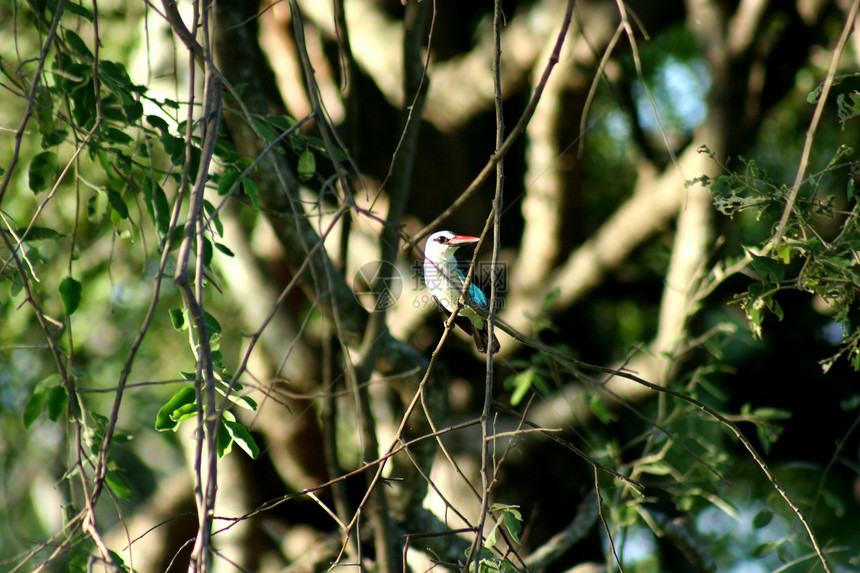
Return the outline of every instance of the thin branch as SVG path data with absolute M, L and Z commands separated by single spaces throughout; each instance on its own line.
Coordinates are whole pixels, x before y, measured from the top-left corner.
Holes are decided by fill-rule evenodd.
M 540 100 L 553 69 L 559 60 L 561 49 L 566 39 L 572 17 L 575 0 L 568 0 L 566 9 L 553 51 L 526 107 L 516 124 L 501 146 L 500 145 L 476 177 L 456 200 L 435 219 L 412 237 L 413 242 L 419 242 L 439 227 L 446 219 L 463 205 L 486 181 L 495 170 L 497 165 L 511 149 L 519 138 L 523 134 Z
M 831 573 L 825 554 L 804 514 L 775 476 L 752 444 L 733 422 L 715 409 L 683 393 L 667 387 L 652 383 L 630 372 L 611 368 L 584 363 L 534 339 L 517 332 L 502 321 L 498 321 L 498 327 L 517 340 L 548 355 L 576 376 L 580 376 L 579 370 L 584 370 L 609 374 L 630 380 L 648 389 L 665 394 L 689 403 L 707 414 L 731 432 L 747 451 L 773 487 L 794 513 L 803 526 L 826 572 Z
M 830 92 L 839 62 L 842 56 L 849 37 L 855 26 L 858 13 L 860 9 L 860 0 L 853 0 L 847 18 L 836 46 L 833 53 L 828 71 L 821 88 L 814 114 L 807 132 L 796 176 L 776 231 L 771 242 L 773 252 L 777 250 L 784 234 L 806 172 L 814 138 Z

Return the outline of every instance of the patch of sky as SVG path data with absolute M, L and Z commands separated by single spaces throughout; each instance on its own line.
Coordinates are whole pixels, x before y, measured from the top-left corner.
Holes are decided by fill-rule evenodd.
M 622 563 L 627 566 L 633 567 L 655 557 L 657 553 L 657 547 L 655 537 L 652 531 L 643 527 L 632 527 L 627 529 L 623 536 L 613 537 L 613 541 L 616 545 L 615 548 Z M 606 554 L 610 554 L 611 548 L 605 535 L 603 541 L 604 550 Z
M 706 64 L 702 60 L 692 59 L 683 61 L 669 55 L 659 66 L 649 87 L 664 126 L 675 131 L 690 132 L 705 118 L 707 111 L 706 97 L 711 84 Z M 637 106 L 638 120 L 645 130 L 656 132 L 660 131 L 652 106 L 638 82 L 634 87 L 634 96 Z
M 738 515 L 730 515 L 715 506 L 708 506 L 700 512 L 696 519 L 697 530 L 704 536 L 713 540 L 723 548 L 717 558 L 717 569 L 726 573 L 764 573 L 772 571 L 782 564 L 777 550 L 762 556 L 754 556 L 754 549 L 764 543 L 786 539 L 789 529 L 783 517 L 774 513 L 770 522 L 762 527 L 753 526 L 755 516 L 761 511 L 769 509 L 759 504 L 749 504 L 738 508 Z M 785 550 L 790 550 L 786 545 Z

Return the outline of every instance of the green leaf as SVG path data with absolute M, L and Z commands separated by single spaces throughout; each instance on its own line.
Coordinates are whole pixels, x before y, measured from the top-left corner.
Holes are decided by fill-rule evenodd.
M 224 245 L 220 243 L 215 243 L 215 248 L 222 252 L 224 254 L 229 257 L 234 257 L 235 255 L 230 249 Z
M 179 425 L 179 419 L 188 413 L 188 407 L 191 406 L 196 410 L 196 393 L 194 388 L 186 387 L 176 393 L 159 411 L 156 418 L 155 429 L 159 431 L 175 431 Z
M 777 549 L 779 542 L 775 542 L 771 541 L 758 544 L 752 550 L 750 554 L 752 558 L 760 558 L 768 555 Z
M 93 22 L 93 14 L 91 10 L 81 4 L 77 4 L 73 2 L 68 2 L 65 6 L 65 10 L 71 13 L 81 17 L 89 21 L 89 22 Z
M 496 521 L 486 539 L 484 543 L 484 548 L 492 548 L 497 544 L 496 533 L 498 529 L 502 522 L 501 518 Z
M 202 255 L 203 265 L 206 267 L 210 267 L 213 254 L 213 247 L 211 241 L 207 238 L 204 237 L 203 242 L 203 251 Z
M 80 128 L 89 129 L 94 125 L 96 117 L 95 113 L 97 108 L 94 83 L 92 79 L 88 77 L 86 82 L 79 85 L 71 93 L 72 100 L 74 104 L 73 111 L 73 115 L 76 123 Z M 85 71 L 89 73 L 89 69 Z
M 253 459 L 256 459 L 260 452 L 259 448 L 249 431 L 239 421 L 232 421 L 225 419 L 223 423 L 233 441 Z
M 136 123 L 143 115 L 144 109 L 141 103 L 126 92 L 121 93 L 123 111 L 129 123 Z
M 220 459 L 232 451 L 233 440 L 223 418 L 222 418 L 220 427 L 217 438 L 217 454 Z
M 69 400 L 68 392 L 65 386 L 59 385 L 51 389 L 47 394 L 47 403 L 48 415 L 50 420 L 56 422 L 65 411 Z
M 180 423 L 185 420 L 195 417 L 197 414 L 197 409 L 196 404 L 186 404 L 176 409 L 171 415 L 172 418 L 175 422 Z
M 46 398 L 46 392 L 38 391 L 32 394 L 25 406 L 23 414 L 23 420 L 26 429 L 29 429 L 34 422 L 40 417 L 43 410 Z
M 537 374 L 533 369 L 529 369 L 517 374 L 505 382 L 505 388 L 514 388 L 510 398 L 510 402 L 512 406 L 516 406 L 520 404 L 533 385 Z
M 604 401 L 594 394 L 589 392 L 585 394 L 585 400 L 593 414 L 604 424 L 607 425 L 613 421 L 613 417 L 606 405 Z
M 550 308 L 561 295 L 561 291 L 560 287 L 556 287 L 551 291 L 547 294 L 541 302 L 541 306 L 544 308 Z
M 28 230 L 26 228 L 16 229 L 12 230 L 17 238 L 23 238 L 24 242 L 55 239 L 63 236 L 62 234 L 53 229 L 45 227 L 32 227 L 24 237 L 24 233 Z
M 119 215 L 123 219 L 127 219 L 129 216 L 129 210 L 122 196 L 117 192 L 112 190 L 108 190 L 106 195 L 111 206 Z
M 173 326 L 176 330 L 180 331 L 185 330 L 187 325 L 185 319 L 185 314 L 183 310 L 179 308 L 169 309 L 169 315 Z
M 163 133 L 169 132 L 169 126 L 167 122 L 161 117 L 156 115 L 147 115 L 146 120 L 149 124 L 157 129 Z
M 752 527 L 755 529 L 761 529 L 767 526 L 771 522 L 773 517 L 773 513 L 769 510 L 760 510 L 754 517 L 752 521 Z
M 223 196 L 229 193 L 238 178 L 240 174 L 240 171 L 234 168 L 228 168 L 218 179 L 218 194 Z
M 105 131 L 105 136 L 108 142 L 124 146 L 134 143 L 134 139 L 123 131 L 113 127 L 108 127 Z
M 222 160 L 222 163 L 233 163 L 239 160 L 240 156 L 234 144 L 226 139 L 220 138 L 215 142 L 215 147 L 214 154 Z
M 215 335 L 220 335 L 222 331 L 222 327 L 216 318 L 212 315 L 206 311 L 204 311 L 204 319 L 208 329 L 210 336 L 210 338 Z
M 132 493 L 128 485 L 122 477 L 114 470 L 108 470 L 105 477 L 106 484 L 116 496 L 122 499 L 132 499 Z
M 785 543 L 780 543 L 777 548 L 777 555 L 781 562 L 786 563 L 790 562 L 795 561 L 795 556 L 790 545 Z
M 513 510 L 507 510 L 503 512 L 504 524 L 515 543 L 520 544 L 520 534 L 522 530 L 521 516 L 520 516 L 519 511 Z
M 777 261 L 769 257 L 759 256 L 751 254 L 752 260 L 750 264 L 753 270 L 758 273 L 767 280 L 776 283 L 782 281 L 784 277 L 784 270 L 781 264 Z
M 732 193 L 733 186 L 736 182 L 734 176 L 722 175 L 714 178 L 710 187 L 710 191 L 721 197 L 729 197 Z
M 109 554 L 111 558 L 114 562 L 121 570 L 121 571 L 125 573 L 129 573 L 130 571 L 129 567 L 125 563 L 121 556 L 114 551 L 109 549 Z
M 751 415 L 762 420 L 786 420 L 791 419 L 792 413 L 790 410 L 771 407 L 760 407 L 762 408 L 757 408 L 751 411 Z
M 282 131 L 286 131 L 293 127 L 297 122 L 292 118 L 287 116 L 280 116 L 270 115 L 266 117 L 266 121 Z
M 265 140 L 270 143 L 277 139 L 278 135 L 262 120 L 256 119 L 254 121 L 255 125 Z
M 246 196 L 250 199 L 252 203 L 255 208 L 259 208 L 260 204 L 258 196 L 258 189 L 255 183 L 248 177 L 242 180 L 242 184 L 243 190 Z
M 792 247 L 782 242 L 777 249 L 777 255 L 782 263 L 786 265 L 790 263 Z
M 111 87 L 114 91 L 133 90 L 137 87 L 132 83 L 129 75 L 124 65 L 116 62 L 105 60 L 99 62 L 99 76 L 102 81 Z
M 639 466 L 639 470 L 644 473 L 655 475 L 668 475 L 672 473 L 672 468 L 668 464 L 659 461 L 655 461 L 655 462 L 642 465 Z
M 235 393 L 241 390 L 241 385 L 237 383 L 233 386 L 233 391 L 228 394 L 226 389 L 230 386 L 227 382 L 220 380 L 221 384 L 215 386 L 215 389 L 220 395 L 228 397 L 228 400 L 241 407 L 244 409 L 251 411 L 256 411 L 257 405 L 256 401 L 248 396 L 240 396 Z
M 78 309 L 82 296 L 82 284 L 70 276 L 63 279 L 59 286 L 59 292 L 65 312 L 66 316 L 71 316 Z
M 65 39 L 71 50 L 79 56 L 87 60 L 93 60 L 94 58 L 92 53 L 84 41 L 73 31 L 66 29 L 65 32 Z
M 845 515 L 846 511 L 845 503 L 841 496 L 826 488 L 821 490 L 823 499 L 828 507 L 832 509 L 835 516 L 839 518 L 843 517 Z
M 36 193 L 49 189 L 54 181 L 58 165 L 57 153 L 50 151 L 45 151 L 35 156 L 30 164 L 29 171 L 29 186 L 32 191 Z
M 161 234 L 166 235 L 169 228 L 170 217 L 169 206 L 165 192 L 159 184 L 153 182 L 151 178 L 145 178 L 143 188 L 147 211 Z
M 315 163 L 315 158 L 313 152 L 309 149 L 305 149 L 301 154 L 299 158 L 297 170 L 300 181 L 308 181 L 314 176 L 316 168 Z
M 218 235 L 223 237 L 224 229 L 223 224 L 221 223 L 217 209 L 212 203 L 207 200 L 204 200 L 203 204 L 205 212 L 212 222 Z
M 56 146 L 64 142 L 68 135 L 68 131 L 61 129 L 56 129 L 44 134 L 41 143 L 42 148 L 45 149 Z M 2 175 L 2 169 L 0 169 L 0 175 Z

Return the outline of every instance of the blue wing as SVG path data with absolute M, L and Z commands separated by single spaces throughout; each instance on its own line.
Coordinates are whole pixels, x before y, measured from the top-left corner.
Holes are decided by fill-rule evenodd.
M 486 296 L 480 288 L 475 285 L 474 282 L 469 286 L 469 296 L 473 304 L 485 308 L 489 308 L 489 302 Z M 462 282 L 465 283 L 466 277 L 464 273 L 459 269 L 456 270 Z

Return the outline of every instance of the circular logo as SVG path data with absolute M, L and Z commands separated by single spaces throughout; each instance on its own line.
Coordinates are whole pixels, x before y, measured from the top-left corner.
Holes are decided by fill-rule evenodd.
M 354 275 L 353 287 L 356 298 L 363 307 L 371 312 L 385 311 L 395 305 L 403 290 L 403 280 L 399 269 L 394 265 L 385 261 L 371 261 L 361 266 Z

